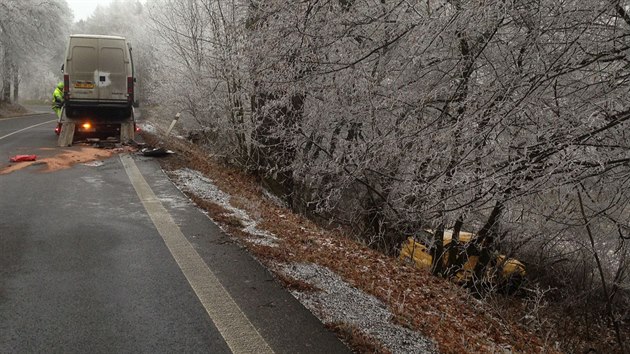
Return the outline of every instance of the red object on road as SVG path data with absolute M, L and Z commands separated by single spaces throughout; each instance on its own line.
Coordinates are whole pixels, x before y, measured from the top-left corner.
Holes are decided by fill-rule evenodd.
M 36 161 L 37 157 L 36 155 L 17 155 L 10 158 L 10 162 L 21 162 L 32 161 Z

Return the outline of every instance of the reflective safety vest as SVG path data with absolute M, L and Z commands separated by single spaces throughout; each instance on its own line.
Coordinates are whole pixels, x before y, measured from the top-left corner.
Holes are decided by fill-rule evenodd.
M 53 108 L 57 108 L 60 107 L 64 100 L 63 95 L 63 93 L 61 89 L 57 87 L 54 92 L 53 95 Z

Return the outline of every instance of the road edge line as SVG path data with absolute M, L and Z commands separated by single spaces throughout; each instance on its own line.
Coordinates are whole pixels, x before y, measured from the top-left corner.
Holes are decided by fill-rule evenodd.
M 37 112 L 22 114 L 23 115 L 12 116 L 0 117 L 0 121 L 6 120 L 10 120 L 23 118 L 27 117 L 43 115 L 51 115 L 55 113 L 51 111 L 52 112 Z
M 198 254 L 154 193 L 144 178 L 130 155 L 124 154 L 119 157 L 137 194 L 161 237 L 204 308 L 233 353 L 275 353 L 219 281 L 217 277 Z
M 0 140 L 27 130 L 33 128 L 43 125 L 51 123 L 57 121 L 55 120 L 52 120 L 48 121 L 30 126 L 16 131 L 0 137 Z

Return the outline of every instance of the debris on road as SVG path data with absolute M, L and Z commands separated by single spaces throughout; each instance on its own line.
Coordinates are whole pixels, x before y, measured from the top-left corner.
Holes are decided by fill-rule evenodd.
M 161 148 L 143 148 L 141 151 L 144 156 L 151 157 L 161 157 L 169 155 L 174 153 L 173 151 L 165 149 L 160 147 Z
M 99 167 L 104 165 L 104 162 L 99 160 L 98 160 L 90 162 L 84 163 L 82 164 L 89 167 Z
M 22 162 L 35 161 L 37 160 L 37 156 L 35 155 L 17 155 L 10 158 L 10 162 Z

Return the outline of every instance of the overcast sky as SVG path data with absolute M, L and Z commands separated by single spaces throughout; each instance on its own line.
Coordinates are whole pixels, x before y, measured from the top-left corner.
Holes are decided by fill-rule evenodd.
M 108 5 L 113 0 L 66 0 L 69 6 L 73 12 L 74 16 L 74 21 L 84 20 L 91 15 L 98 5 Z

